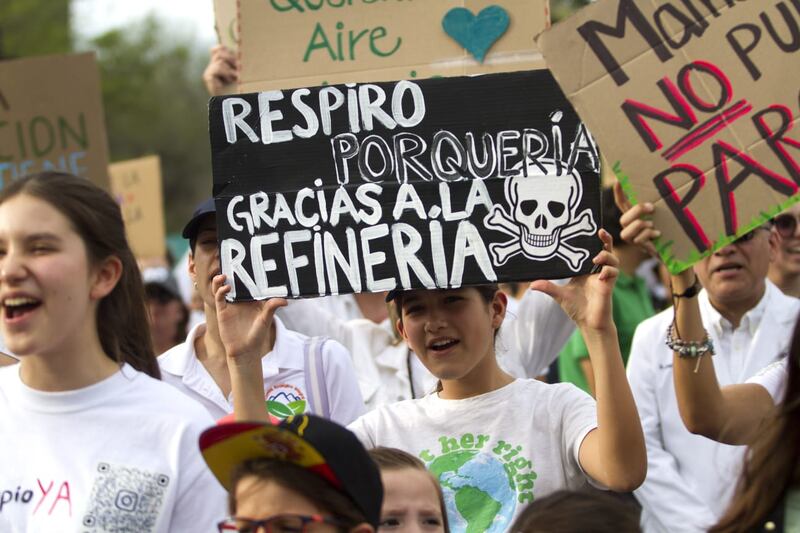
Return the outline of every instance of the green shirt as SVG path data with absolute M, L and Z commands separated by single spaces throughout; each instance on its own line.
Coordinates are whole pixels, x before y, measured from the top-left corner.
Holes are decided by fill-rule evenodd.
M 639 323 L 655 314 L 649 292 L 643 279 L 636 276 L 630 276 L 620 271 L 612 296 L 613 308 L 613 319 L 616 325 L 623 363 L 627 363 L 634 332 Z M 581 368 L 581 360 L 590 357 L 580 331 L 575 331 L 559 355 L 559 374 L 562 382 L 570 382 L 587 392 L 591 393 L 587 380 Z

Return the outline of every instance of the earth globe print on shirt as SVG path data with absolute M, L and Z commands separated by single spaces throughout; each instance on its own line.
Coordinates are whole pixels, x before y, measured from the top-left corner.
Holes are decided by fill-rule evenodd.
M 499 533 L 507 531 L 511 526 L 517 504 L 517 492 L 514 480 L 507 472 L 502 461 L 492 455 L 476 449 L 454 451 L 438 456 L 426 466 L 437 477 L 443 490 L 451 533 L 479 533 L 484 532 Z

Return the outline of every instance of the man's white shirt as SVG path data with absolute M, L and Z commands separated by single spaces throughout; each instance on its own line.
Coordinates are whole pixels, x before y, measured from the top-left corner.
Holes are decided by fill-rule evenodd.
M 673 353 L 665 344 L 666 331 L 673 319 L 673 310 L 669 309 L 641 323 L 635 333 L 628 365 L 628 377 L 642 423 L 648 452 L 648 473 L 646 481 L 634 494 L 643 506 L 642 523 L 645 532 L 704 531 L 715 523 L 727 506 L 740 470 L 745 448 L 717 443 L 707 438 L 689 433 L 681 419 L 674 390 L 672 370 Z M 734 328 L 710 303 L 706 291 L 702 291 L 698 298 L 703 323 L 714 344 L 716 354 L 712 359 L 720 386 L 744 382 L 766 366 L 782 357 L 786 351 L 800 306 L 800 300 L 785 295 L 767 280 L 765 294 L 757 305 L 743 317 L 738 328 Z

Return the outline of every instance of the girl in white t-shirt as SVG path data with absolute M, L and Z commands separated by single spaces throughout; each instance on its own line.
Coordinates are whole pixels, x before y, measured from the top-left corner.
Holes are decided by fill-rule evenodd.
M 391 294 L 401 315 L 397 324 L 405 341 L 440 383 L 438 392 L 419 399 L 382 406 L 355 421 L 350 427 L 367 447 L 382 446 L 400 448 L 422 459 L 443 487 L 451 531 L 507 531 L 517 514 L 533 499 L 564 488 L 577 488 L 589 481 L 613 490 L 630 492 L 645 478 L 646 454 L 641 426 L 624 370 L 611 311 L 611 295 L 617 272 L 618 259 L 611 253 L 611 237 L 601 229 L 600 236 L 606 248 L 592 260 L 601 269 L 599 274 L 577 277 L 564 287 L 542 280 L 531 283 L 531 288 L 552 295 L 581 330 L 589 351 L 597 386 L 597 402 L 571 384 L 550 385 L 531 379 L 515 379 L 498 366 L 493 340 L 505 317 L 507 297 L 493 285 L 446 290 L 418 290 Z M 234 397 L 254 408 L 246 410 L 246 417 L 265 418 L 255 396 L 247 396 L 247 380 L 234 384 Z M 217 305 L 225 306 L 224 296 L 230 289 L 216 280 Z M 235 354 L 243 354 L 242 365 L 246 366 L 248 350 L 244 341 Z M 263 313 L 273 312 L 279 303 L 265 303 Z
M 202 408 L 159 380 L 159 369 L 150 344 L 141 278 L 126 239 L 120 209 L 111 196 L 86 180 L 62 173 L 42 173 L 15 181 L 0 192 L 0 298 L 3 336 L 8 349 L 20 358 L 19 364 L 0 369 L 0 531 L 143 531 L 154 532 L 210 530 L 224 509 L 225 493 L 204 465 L 195 445 L 200 433 L 212 421 Z

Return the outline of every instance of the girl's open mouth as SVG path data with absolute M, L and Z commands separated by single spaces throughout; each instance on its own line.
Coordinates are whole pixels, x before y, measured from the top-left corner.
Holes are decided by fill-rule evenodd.
M 428 349 L 434 352 L 443 352 L 451 348 L 459 343 L 460 341 L 456 339 L 446 338 L 435 340 L 428 345 Z
M 6 320 L 11 321 L 16 321 L 23 318 L 32 312 L 41 305 L 41 301 L 30 297 L 14 297 L 10 298 L 6 298 L 3 303 L 3 308 Z

